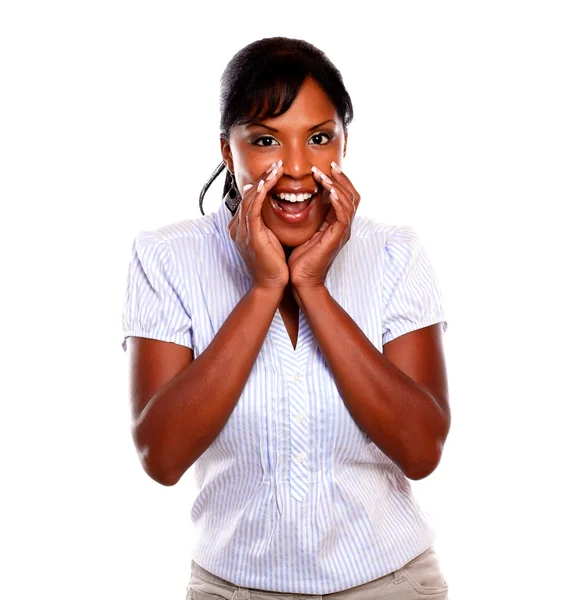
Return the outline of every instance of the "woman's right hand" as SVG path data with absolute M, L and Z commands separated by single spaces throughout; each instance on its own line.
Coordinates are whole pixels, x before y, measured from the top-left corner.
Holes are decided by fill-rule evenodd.
M 270 229 L 264 224 L 261 214 L 262 206 L 268 192 L 276 183 L 283 172 L 282 161 L 271 165 L 261 176 L 256 184 L 248 184 L 244 186 L 242 199 L 228 226 L 231 237 L 252 273 L 254 287 L 269 289 L 284 289 L 289 281 L 289 273 L 284 250 L 278 239 Z

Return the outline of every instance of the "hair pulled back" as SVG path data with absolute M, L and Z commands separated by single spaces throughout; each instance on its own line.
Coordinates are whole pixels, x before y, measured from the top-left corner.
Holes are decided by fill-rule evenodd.
M 271 37 L 254 41 L 236 53 L 226 67 L 221 77 L 220 102 L 220 136 L 228 141 L 233 126 L 276 117 L 287 111 L 297 96 L 306 77 L 312 77 L 325 92 L 335 107 L 345 131 L 353 118 L 353 109 L 351 99 L 344 85 L 341 73 L 322 51 L 304 40 L 281 37 Z M 233 175 L 227 169 L 222 198 L 228 195 L 232 198 L 236 195 L 237 186 Z M 203 216 L 203 199 L 206 192 L 215 179 L 225 168 L 223 160 L 203 187 L 200 196 L 200 209 Z

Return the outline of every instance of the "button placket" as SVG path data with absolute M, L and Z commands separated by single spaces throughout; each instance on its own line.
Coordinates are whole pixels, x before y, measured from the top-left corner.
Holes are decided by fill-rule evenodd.
M 282 402 L 287 410 L 285 423 L 289 432 L 287 438 L 285 447 L 287 451 L 279 458 L 284 464 L 287 470 L 291 496 L 299 501 L 303 500 L 309 490 L 309 432 L 307 417 L 309 409 L 308 402 L 308 394 L 306 382 L 306 372 L 312 336 L 303 312 L 299 310 L 299 323 L 296 350 L 293 346 L 279 312 L 277 310 L 271 326 L 272 337 L 277 347 L 285 384 L 286 396 Z M 282 420 L 281 415 L 277 417 Z
M 305 418 L 308 411 L 308 393 L 306 380 L 301 370 L 306 368 L 307 355 L 309 344 L 309 337 L 305 338 L 308 343 L 304 343 L 304 332 L 307 326 L 303 313 L 299 312 L 299 338 L 295 358 L 296 360 L 289 385 L 290 405 L 291 458 L 290 473 L 290 486 L 291 496 L 299 501 L 303 500 L 309 488 L 309 431 Z

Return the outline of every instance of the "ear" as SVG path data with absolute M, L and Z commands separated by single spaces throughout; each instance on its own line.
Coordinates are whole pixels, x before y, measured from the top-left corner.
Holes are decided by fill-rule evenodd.
M 348 132 L 346 131 L 344 135 L 344 143 L 343 154 L 344 158 L 346 156 L 346 152 L 348 136 Z
M 230 145 L 228 141 L 224 137 L 220 137 L 221 151 L 222 157 L 225 164 L 230 173 L 234 174 L 234 168 Z

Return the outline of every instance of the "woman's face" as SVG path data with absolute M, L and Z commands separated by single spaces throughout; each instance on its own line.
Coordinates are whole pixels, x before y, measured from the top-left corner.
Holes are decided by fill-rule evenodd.
M 262 208 L 262 217 L 265 224 L 276 236 L 285 248 L 293 248 L 307 242 L 322 224 L 331 206 L 328 194 L 321 184 L 316 182 L 311 169 L 314 165 L 330 177 L 331 161 L 341 164 L 346 148 L 347 137 L 334 106 L 320 86 L 312 78 L 306 78 L 290 109 L 278 117 L 261 121 L 256 124 L 238 125 L 231 129 L 229 143 L 221 139 L 222 154 L 225 164 L 234 175 L 240 192 L 247 183 L 255 183 L 273 161 L 283 160 L 283 174 L 264 201 Z M 271 204 L 271 193 L 293 190 L 296 194 L 299 190 L 312 192 L 319 190 L 309 216 L 302 223 L 287 223 L 277 215 Z

